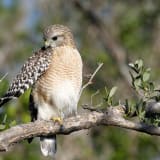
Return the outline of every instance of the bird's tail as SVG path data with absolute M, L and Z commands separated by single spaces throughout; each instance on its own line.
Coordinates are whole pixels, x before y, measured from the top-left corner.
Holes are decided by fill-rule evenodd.
M 11 100 L 13 97 L 7 97 L 3 96 L 5 97 L 0 98 L 0 107 L 4 104 Z
M 42 153 L 44 156 L 49 156 L 54 157 L 55 154 L 57 149 L 56 139 L 56 135 L 55 135 L 48 137 L 49 136 L 45 137 L 40 137 L 40 145 Z

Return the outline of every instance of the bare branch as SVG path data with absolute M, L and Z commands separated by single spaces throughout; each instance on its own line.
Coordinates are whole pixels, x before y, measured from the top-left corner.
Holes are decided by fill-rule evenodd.
M 108 126 L 115 126 L 128 129 L 135 130 L 141 132 L 147 133 L 147 134 L 160 136 L 160 127 L 157 127 L 141 123 L 134 122 L 127 120 L 123 117 L 125 112 L 124 107 L 125 106 L 118 106 L 114 107 L 110 107 L 105 110 L 102 112 L 93 111 L 88 113 L 83 113 L 83 115 L 78 115 L 75 117 L 71 117 L 64 120 L 63 125 L 63 126 L 56 124 L 52 121 L 37 121 L 19 125 L 13 127 L 0 133 L 0 151 L 8 151 L 11 146 L 16 143 L 29 138 L 33 137 L 37 137 L 43 135 L 44 136 L 55 134 L 69 134 L 73 132 L 85 129 L 87 129 L 101 125 Z

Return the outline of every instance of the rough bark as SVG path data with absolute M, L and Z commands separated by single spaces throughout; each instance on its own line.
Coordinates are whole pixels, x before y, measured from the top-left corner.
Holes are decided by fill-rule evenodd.
M 160 127 L 157 127 L 141 123 L 131 121 L 124 118 L 125 112 L 125 107 L 120 105 L 119 106 L 113 107 L 108 107 L 106 110 L 100 111 L 92 109 L 88 112 L 77 116 L 68 118 L 63 121 L 63 125 L 59 125 L 58 123 L 54 123 L 53 121 L 44 121 L 40 120 L 33 122 L 28 123 L 26 124 L 22 124 L 12 127 L 11 128 L 1 132 L 0 135 L 0 151 L 8 151 L 10 147 L 16 143 L 20 142 L 23 140 L 33 137 L 37 137 L 42 135 L 63 134 L 69 134 L 73 132 L 98 126 L 102 125 L 105 126 L 115 126 L 119 127 L 133 130 L 146 133 L 152 135 L 160 135 Z

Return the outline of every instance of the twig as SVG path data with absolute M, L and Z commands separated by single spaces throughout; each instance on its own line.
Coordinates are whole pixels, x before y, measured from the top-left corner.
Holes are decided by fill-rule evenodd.
M 79 94 L 79 98 L 80 97 L 84 89 L 90 85 L 91 83 L 92 85 L 92 81 L 96 74 L 100 69 L 103 65 L 103 63 L 99 63 L 98 66 L 92 75 L 87 83 L 83 85 Z
M 2 82 L 4 78 L 9 74 L 7 72 L 0 80 L 0 82 Z
M 93 98 L 97 95 L 99 94 L 99 90 L 96 91 L 96 92 L 91 95 L 91 102 L 90 102 L 93 107 Z
M 84 104 L 83 103 L 82 108 L 86 110 L 100 112 L 101 113 L 105 110 L 97 108 L 96 108 L 92 106 L 86 105 L 88 104 Z

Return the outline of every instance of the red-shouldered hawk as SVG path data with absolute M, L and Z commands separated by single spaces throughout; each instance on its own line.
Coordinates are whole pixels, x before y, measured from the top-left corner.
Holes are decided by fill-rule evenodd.
M 0 100 L 0 106 L 12 99 L 21 95 L 30 87 L 32 87 L 32 91 L 30 97 L 30 102 L 31 120 L 34 121 L 38 119 L 49 120 L 53 118 L 59 117 L 64 118 L 77 113 L 77 105 L 81 88 L 82 82 L 82 62 L 81 57 L 77 49 L 71 32 L 69 28 L 62 25 L 51 25 L 44 30 L 44 36 L 45 46 L 38 51 L 33 54 L 23 66 L 20 73 L 16 77 L 13 81 L 8 91 Z M 40 137 L 40 144 L 43 155 L 48 156 L 53 156 L 56 152 L 56 135 L 52 135 L 47 137 Z

